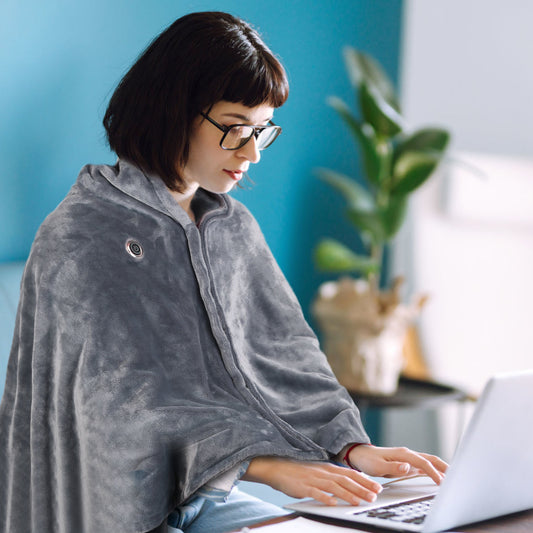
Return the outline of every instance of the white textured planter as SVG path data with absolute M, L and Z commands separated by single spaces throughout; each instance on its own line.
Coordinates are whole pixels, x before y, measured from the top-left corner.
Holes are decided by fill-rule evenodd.
M 319 294 L 313 305 L 313 311 L 322 332 L 322 347 L 339 382 L 350 391 L 382 395 L 392 395 L 396 391 L 400 374 L 404 364 L 403 349 L 407 330 L 419 312 L 424 300 L 408 305 L 399 303 L 398 288 L 400 283 L 396 283 L 391 292 L 373 292 L 367 281 L 344 278 L 336 282 L 329 282 L 322 285 L 319 290 Z

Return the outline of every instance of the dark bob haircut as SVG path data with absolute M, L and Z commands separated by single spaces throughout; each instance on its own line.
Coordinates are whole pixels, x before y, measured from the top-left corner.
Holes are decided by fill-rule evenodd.
M 246 22 L 224 12 L 201 12 L 187 15 L 177 20 L 154 40 L 142 54 L 120 82 L 111 98 L 103 121 L 109 145 L 120 157 L 131 161 L 146 172 L 158 174 L 170 189 L 181 192 L 185 189 L 180 171 L 188 160 L 189 142 L 193 122 L 200 112 L 209 110 L 214 104 L 222 100 L 238 103 L 251 107 L 263 104 L 280 107 L 288 98 L 288 81 L 283 67 L 259 36 Z

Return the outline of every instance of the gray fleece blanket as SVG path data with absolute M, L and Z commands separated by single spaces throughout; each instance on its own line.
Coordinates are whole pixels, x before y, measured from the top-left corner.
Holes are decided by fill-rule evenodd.
M 294 295 L 273 258 L 253 217 L 243 205 L 227 195 L 215 195 L 199 189 L 194 200 L 197 226 L 176 203 L 159 178 L 147 175 L 123 160 L 115 166 L 86 166 L 66 198 L 39 229 L 26 266 L 4 396 L 0 408 L 0 531 L 4 533 L 143 532 L 158 527 L 172 509 L 213 478 L 253 456 L 270 455 L 306 460 L 326 460 L 349 442 L 368 442 L 359 414 L 345 390 L 336 381 Z

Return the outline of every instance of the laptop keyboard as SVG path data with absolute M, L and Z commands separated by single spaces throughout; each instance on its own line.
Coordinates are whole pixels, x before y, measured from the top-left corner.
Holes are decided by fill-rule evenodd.
M 413 524 L 422 524 L 427 514 L 434 499 L 434 495 L 409 501 L 369 510 L 356 512 L 355 514 L 380 519 Z

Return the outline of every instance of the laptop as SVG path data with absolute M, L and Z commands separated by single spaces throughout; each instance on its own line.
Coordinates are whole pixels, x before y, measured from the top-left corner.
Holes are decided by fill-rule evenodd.
M 360 523 L 398 531 L 413 531 L 425 533 L 435 533 L 451 528 L 533 508 L 533 371 L 499 375 L 490 379 L 477 403 L 475 411 L 459 445 L 443 482 L 439 488 L 426 476 L 401 480 L 386 484 L 375 502 L 352 506 L 340 500 L 337 506 L 327 506 L 314 500 L 305 500 L 291 504 L 285 507 L 303 514 L 325 517 L 342 521 L 344 526 L 351 522 L 354 528 Z M 398 509 L 398 505 L 407 507 L 402 511 Z

